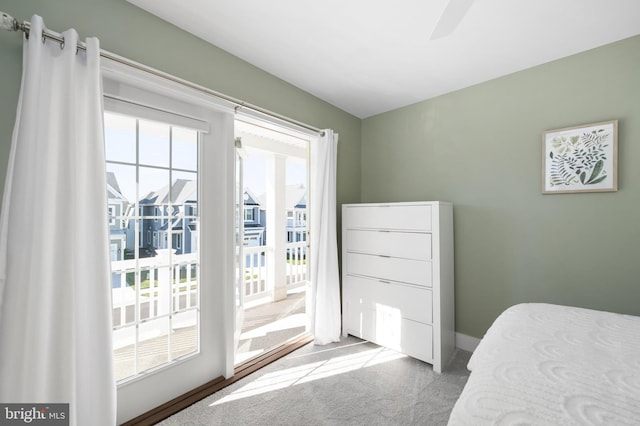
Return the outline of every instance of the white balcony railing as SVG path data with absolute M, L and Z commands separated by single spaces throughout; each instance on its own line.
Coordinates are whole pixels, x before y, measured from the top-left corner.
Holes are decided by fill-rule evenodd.
M 138 321 L 147 321 L 176 314 L 187 311 L 191 311 L 198 306 L 199 288 L 197 273 L 197 254 L 172 255 L 173 267 L 168 266 L 168 251 L 153 257 L 112 262 L 112 274 L 120 279 L 120 288 L 113 289 L 113 329 L 119 329 Z M 269 295 L 273 290 L 268 283 L 267 262 L 270 251 L 268 246 L 243 247 L 245 261 L 244 270 L 245 281 L 244 286 L 244 302 L 254 302 Z M 304 283 L 308 278 L 306 242 L 287 243 L 286 284 L 287 288 L 294 288 Z M 139 270 L 143 271 L 144 276 L 139 280 L 140 289 L 136 292 L 133 279 L 137 261 Z
M 119 328 L 137 321 L 145 321 L 190 310 L 198 306 L 197 254 L 172 255 L 171 259 L 173 266 L 169 265 L 168 250 L 157 250 L 160 255 L 153 257 L 116 261 L 112 261 L 112 274 L 116 280 L 120 279 L 120 288 L 115 288 L 112 293 L 113 321 L 114 328 Z M 134 273 L 137 267 L 142 272 L 137 284 Z M 134 290 L 140 285 L 139 291 Z
M 244 274 L 245 278 L 244 287 L 244 301 L 258 298 L 267 294 L 267 271 L 266 266 L 268 263 L 267 258 L 270 254 L 267 246 L 256 246 L 252 247 L 243 247 L 243 255 L 245 260 L 244 267 Z
M 269 295 L 273 289 L 268 285 L 267 274 L 268 257 L 272 255 L 268 246 L 256 246 L 254 247 L 243 247 L 243 253 L 245 260 L 245 272 L 244 299 L 246 303 L 250 303 Z M 303 283 L 307 280 L 307 260 L 306 255 L 307 251 L 306 242 L 286 243 L 286 283 L 287 288 L 293 288 Z
M 301 241 L 302 242 L 289 243 L 286 245 L 287 253 L 287 286 L 290 287 L 301 283 L 307 281 L 308 278 L 307 273 L 308 270 L 307 265 L 307 242 Z
M 303 220 L 288 218 L 286 224 L 287 228 L 299 228 L 306 229 L 307 227 L 307 221 Z

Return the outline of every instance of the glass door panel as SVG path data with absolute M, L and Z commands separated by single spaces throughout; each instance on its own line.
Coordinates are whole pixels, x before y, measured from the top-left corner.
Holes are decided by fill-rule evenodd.
M 307 237 L 308 141 L 289 134 L 284 130 L 278 131 L 236 120 L 236 139 L 241 138 L 242 164 L 242 174 L 236 176 L 238 186 L 242 186 L 242 215 L 243 241 L 242 266 L 244 270 L 242 288 L 244 320 L 239 331 L 239 344 L 236 354 L 236 364 L 240 364 L 286 343 L 309 331 L 310 325 L 307 306 L 308 294 Z
M 199 347 L 199 261 L 197 244 L 198 238 L 198 176 L 197 157 L 199 136 L 197 131 L 179 128 L 170 125 L 107 112 L 105 116 L 105 137 L 110 220 L 110 236 L 112 251 L 113 312 L 114 316 L 113 335 L 116 377 L 119 383 L 133 379 L 169 365 L 179 359 L 198 353 Z

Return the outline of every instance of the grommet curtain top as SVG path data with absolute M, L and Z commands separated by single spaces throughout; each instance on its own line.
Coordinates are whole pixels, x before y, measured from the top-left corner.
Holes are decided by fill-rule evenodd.
M 324 135 L 324 130 L 312 126 L 260 107 L 213 90 L 139 63 L 102 49 L 99 51 L 101 57 L 113 61 L 138 69 L 152 75 L 157 76 L 169 81 L 180 84 L 229 104 L 236 113 L 246 113 L 250 115 L 257 115 L 263 117 L 268 121 L 274 121 L 320 136 Z M 28 38 L 31 31 L 31 24 L 26 21 L 20 23 L 17 19 L 6 13 L 0 11 L 0 28 L 11 31 L 23 31 Z M 70 43 L 63 35 L 45 28 L 44 27 L 41 36 L 44 38 L 54 40 L 64 46 Z M 77 40 L 76 51 L 86 50 L 86 43 Z

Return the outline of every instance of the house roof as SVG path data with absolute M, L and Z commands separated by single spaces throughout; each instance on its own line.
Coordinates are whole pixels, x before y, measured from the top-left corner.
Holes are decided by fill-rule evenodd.
M 287 209 L 298 208 L 306 208 L 307 203 L 306 198 L 307 191 L 303 184 L 296 184 L 287 186 L 286 191 L 286 203 Z
M 122 193 L 118 183 L 117 178 L 113 172 L 107 172 L 106 176 L 107 186 L 108 199 L 112 200 L 116 200 L 127 201 L 126 197 Z
M 196 181 L 183 179 L 176 179 L 170 188 L 168 185 L 156 191 L 153 191 L 140 199 L 140 204 L 166 205 L 170 203 L 176 205 L 180 205 L 189 202 L 197 203 L 197 185 Z
M 250 188 L 245 188 L 244 191 L 244 205 L 246 205 L 259 206 L 261 203 L 255 195 Z

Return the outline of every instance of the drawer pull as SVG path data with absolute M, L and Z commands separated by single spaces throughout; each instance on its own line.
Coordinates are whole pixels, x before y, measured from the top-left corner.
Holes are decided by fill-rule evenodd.
M 391 282 L 390 281 L 382 280 L 378 280 L 380 283 L 385 284 L 391 284 Z
M 386 258 L 391 258 L 391 256 L 387 255 L 378 255 L 379 257 Z

